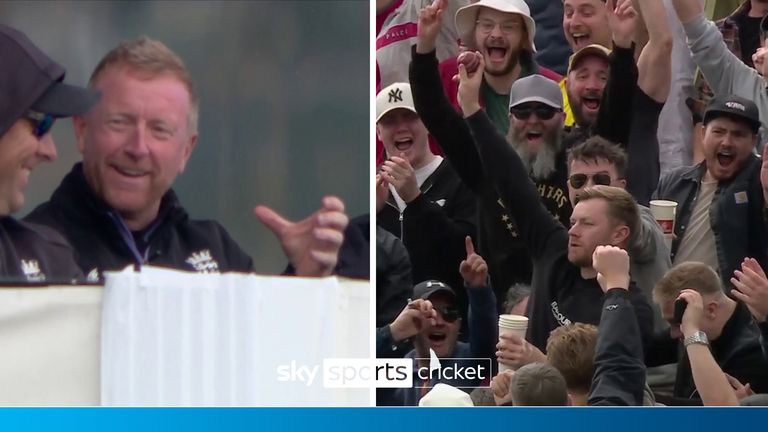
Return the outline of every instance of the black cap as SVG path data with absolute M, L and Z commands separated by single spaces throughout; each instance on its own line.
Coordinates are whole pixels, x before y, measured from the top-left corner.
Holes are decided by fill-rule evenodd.
M 415 285 L 413 289 L 413 296 L 418 299 L 427 299 L 434 294 L 438 292 L 445 292 L 455 299 L 457 295 L 451 287 L 443 282 L 435 280 L 427 280 Z
M 0 58 L 2 62 L 0 69 L 0 128 L 0 135 L 4 134 L 10 127 L 30 109 L 57 117 L 66 117 L 85 113 L 97 102 L 100 94 L 92 90 L 62 83 L 66 70 L 47 56 L 22 33 L 16 29 L 0 24 Z
M 707 106 L 704 114 L 703 121 L 705 125 L 715 118 L 722 117 L 728 117 L 746 122 L 756 134 L 761 124 L 759 115 L 759 111 L 755 103 L 747 99 L 734 95 L 730 95 L 725 97 L 714 97 Z

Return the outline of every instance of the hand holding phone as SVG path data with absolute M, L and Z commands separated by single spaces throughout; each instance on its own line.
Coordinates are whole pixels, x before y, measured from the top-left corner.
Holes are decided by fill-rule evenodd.
M 682 324 L 683 315 L 684 315 L 686 308 L 688 304 L 684 298 L 678 298 L 674 303 L 673 323 L 678 325 Z

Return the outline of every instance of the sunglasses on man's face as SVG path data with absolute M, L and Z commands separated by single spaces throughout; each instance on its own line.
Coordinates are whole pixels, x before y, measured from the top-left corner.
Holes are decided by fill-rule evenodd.
M 579 189 L 583 187 L 587 182 L 589 178 L 592 178 L 594 185 L 610 185 L 612 180 L 609 174 L 605 173 L 585 174 L 572 174 L 568 180 L 571 185 L 574 189 Z
M 460 318 L 460 314 L 459 310 L 455 307 L 451 306 L 435 306 L 434 309 L 439 312 L 445 322 L 452 323 L 456 321 L 456 320 Z
M 52 115 L 33 111 L 29 111 L 25 117 L 33 123 L 33 132 L 36 137 L 40 138 L 49 133 L 56 119 Z
M 557 109 L 551 107 L 543 106 L 538 106 L 534 107 L 516 107 L 510 108 L 510 112 L 516 119 L 521 120 L 527 120 L 533 113 L 541 120 L 549 120 L 553 118 L 558 111 Z

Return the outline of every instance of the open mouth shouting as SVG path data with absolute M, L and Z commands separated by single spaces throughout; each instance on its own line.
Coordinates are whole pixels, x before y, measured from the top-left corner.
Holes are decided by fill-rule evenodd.
M 394 144 L 396 149 L 401 152 L 410 149 L 413 144 L 413 139 L 411 138 L 402 138 L 394 140 Z
M 543 132 L 539 130 L 532 130 L 534 131 L 530 131 L 525 134 L 526 141 L 530 144 L 540 144 L 543 139 Z
M 581 32 L 575 32 L 570 34 L 573 40 L 574 48 L 574 52 L 586 46 L 591 44 L 591 36 L 589 33 Z
M 582 97 L 582 104 L 585 110 L 593 113 L 597 113 L 600 107 L 601 99 L 598 95 L 590 94 Z
M 485 51 L 485 58 L 487 59 L 487 63 L 491 65 L 498 65 L 500 66 L 505 64 L 507 60 L 507 55 L 508 49 L 504 47 L 493 46 L 495 47 L 487 47 Z
M 430 342 L 433 347 L 441 345 L 446 340 L 447 336 L 448 335 L 444 332 L 440 331 L 433 331 L 428 334 L 428 338 Z
M 734 162 L 736 158 L 736 153 L 731 149 L 727 148 L 721 150 L 716 153 L 717 160 L 719 165 L 723 168 L 727 169 L 731 167 Z

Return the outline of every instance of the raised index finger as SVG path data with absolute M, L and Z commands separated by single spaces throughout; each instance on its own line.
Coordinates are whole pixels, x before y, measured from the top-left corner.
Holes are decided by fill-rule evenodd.
M 475 253 L 474 247 L 470 236 L 466 236 L 465 239 L 465 245 L 467 256 L 468 257 L 473 254 Z

